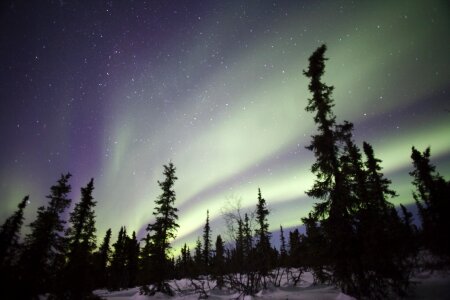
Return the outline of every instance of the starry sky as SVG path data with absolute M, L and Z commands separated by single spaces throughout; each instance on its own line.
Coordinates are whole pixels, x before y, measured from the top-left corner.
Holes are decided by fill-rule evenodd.
M 23 196 L 29 194 L 31 202 L 26 211 L 26 225 L 35 217 L 37 207 L 46 203 L 46 195 L 61 173 L 72 172 L 72 202 L 78 201 L 81 187 L 94 177 L 98 236 L 99 241 L 110 226 L 115 233 L 123 225 L 142 234 L 152 218 L 154 200 L 161 193 L 156 180 L 162 180 L 163 165 L 171 161 L 176 165 L 178 180 L 175 185 L 180 228 L 174 246 L 194 241 L 200 233 L 209 208 L 213 235 L 224 233 L 221 209 L 240 198 L 244 211 L 256 206 L 258 186 L 269 206 L 271 229 L 298 226 L 315 201 L 304 195 L 315 179 L 309 170 L 315 158 L 306 148 L 315 129 L 311 114 L 304 112 L 308 97 L 307 80 L 302 74 L 310 54 L 323 43 L 328 45 L 325 82 L 334 86 L 335 112 L 338 122 L 349 120 L 355 124 L 355 138 L 360 146 L 364 139 L 373 145 L 376 156 L 383 160 L 383 170 L 400 196 L 392 200 L 396 204 L 412 204 L 410 149 L 412 145 L 422 150 L 431 145 L 433 163 L 447 180 L 450 176 L 450 7 L 448 1 L 218 1 L 105 1 L 3 1 L 0 18 L 0 137 L 0 223 L 12 213 Z

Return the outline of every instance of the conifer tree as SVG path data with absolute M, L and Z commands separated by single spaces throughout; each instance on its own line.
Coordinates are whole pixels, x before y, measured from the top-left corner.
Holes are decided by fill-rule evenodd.
M 253 233 L 250 218 L 247 212 L 244 215 L 244 220 L 242 223 L 242 254 L 243 262 L 242 266 L 243 274 L 245 274 L 245 278 L 244 282 L 243 289 L 244 294 L 249 295 L 253 295 L 259 290 L 259 286 L 261 277 L 257 268 L 258 261 L 256 258 L 256 249 L 254 248 Z
M 309 99 L 306 111 L 315 113 L 314 120 L 318 128 L 318 133 L 312 136 L 312 143 L 306 148 L 314 152 L 316 160 L 311 169 L 317 176 L 312 188 L 305 193 L 309 196 L 323 201 L 315 204 L 312 216 L 320 221 L 324 236 L 323 240 L 328 244 L 325 249 L 330 251 L 326 254 L 330 259 L 329 267 L 332 273 L 331 282 L 339 286 L 345 293 L 353 294 L 353 284 L 351 267 L 354 254 L 352 250 L 348 245 L 352 243 L 353 234 L 353 226 L 349 209 L 350 204 L 345 196 L 349 194 L 342 177 L 339 161 L 339 148 L 340 137 L 336 130 L 335 116 L 332 111 L 333 101 L 331 97 L 333 89 L 322 82 L 325 66 L 324 54 L 327 46 L 322 45 L 309 57 L 309 69 L 303 74 L 310 79 L 309 89 L 313 97 Z
M 94 188 L 93 178 L 91 179 L 85 188 L 81 188 L 81 201 L 76 204 L 74 209 L 70 216 L 71 227 L 67 229 L 66 234 L 68 245 L 68 257 L 65 275 L 65 282 L 67 297 L 73 299 L 79 299 L 87 297 L 91 292 L 94 286 L 93 278 L 90 275 L 93 270 L 93 252 L 96 247 L 96 240 L 95 215 L 94 208 L 97 204 L 92 195 Z
M 400 241 L 403 255 L 403 257 L 409 257 L 413 258 L 417 256 L 419 246 L 418 237 L 418 231 L 417 227 L 413 222 L 413 214 L 402 204 L 400 204 L 400 209 L 402 213 L 401 222 L 401 227 L 397 230 L 401 231 L 396 235 L 401 237 Z
M 59 276 L 64 264 L 64 258 L 66 247 L 66 241 L 64 235 L 64 227 L 65 221 L 60 217 L 70 205 L 71 199 L 67 197 L 71 190 L 71 186 L 67 183 L 72 174 L 62 174 L 56 185 L 51 187 L 51 193 L 46 197 L 50 200 L 47 207 L 42 206 L 38 208 L 37 217 L 30 225 L 31 232 L 25 236 L 24 249 L 21 256 L 20 261 L 22 289 L 19 292 L 21 298 L 26 299 L 31 298 L 46 292 L 51 292 L 55 290 L 55 279 Z
M 112 256 L 110 272 L 110 276 L 109 289 L 114 290 L 125 288 L 127 285 L 127 272 L 126 268 L 127 262 L 127 235 L 125 227 L 121 227 L 119 231 L 117 241 L 113 245 L 114 251 Z
M 284 268 L 288 266 L 288 257 L 286 241 L 284 234 L 284 231 L 282 226 L 280 224 L 280 253 L 279 266 Z
M 139 266 L 138 281 L 140 285 L 144 286 L 150 282 L 154 282 L 153 275 L 155 273 L 151 255 L 153 246 L 151 239 L 151 237 L 148 232 L 144 240 L 144 247 L 141 249 L 140 254 Z M 142 292 L 150 292 L 144 289 L 146 288 L 141 288 Z
M 361 200 L 362 205 L 358 213 L 358 242 L 360 246 L 360 270 L 357 277 L 359 288 L 359 293 L 364 296 L 383 298 L 390 297 L 392 292 L 400 296 L 404 295 L 409 284 L 410 266 L 407 261 L 408 257 L 403 249 L 408 239 L 403 233 L 404 224 L 402 224 L 394 207 L 387 199 L 397 196 L 396 192 L 390 189 L 391 181 L 385 177 L 381 171 L 380 160 L 375 157 L 372 146 L 364 141 L 363 148 L 366 159 L 365 165 L 366 169 L 366 198 Z
M 213 258 L 213 277 L 216 281 L 217 285 L 219 289 L 223 289 L 222 288 L 224 284 L 224 280 L 223 277 L 225 273 L 225 254 L 224 243 L 220 235 L 218 235 L 216 239 L 215 246 L 215 254 Z
M 231 254 L 232 266 L 232 272 L 242 274 L 244 273 L 244 265 L 245 261 L 244 248 L 245 241 L 244 230 L 244 222 L 239 218 L 237 221 L 237 229 L 235 241 L 235 247 Z
M 29 197 L 25 196 L 21 202 L 19 203 L 17 211 L 7 219 L 0 229 L 0 288 L 7 296 L 10 290 L 12 294 L 18 288 L 17 283 L 18 283 L 17 279 L 20 275 L 16 273 L 18 268 L 16 265 L 18 257 L 18 253 L 21 249 L 19 242 L 19 237 L 24 218 L 23 216 L 24 210 L 28 202 Z
M 430 148 L 428 148 L 422 153 L 413 147 L 411 157 L 413 161 L 414 170 L 409 173 L 413 178 L 413 184 L 416 189 L 413 194 L 419 213 L 422 225 L 422 237 L 424 245 L 435 254 L 448 260 L 450 257 L 450 242 L 448 238 L 450 235 L 450 218 L 448 218 L 447 213 L 450 209 L 450 181 L 446 182 L 442 176 L 436 172 L 436 168 L 430 161 Z
M 297 228 L 293 231 L 289 233 L 289 241 L 288 239 L 289 245 L 289 266 L 291 267 L 298 268 L 300 265 L 300 261 L 299 257 L 300 251 L 300 234 Z
M 186 243 L 185 243 L 181 250 L 180 260 L 178 264 L 178 274 L 180 279 L 183 278 L 190 278 L 194 277 L 193 270 L 193 261 L 191 255 L 190 250 Z
M 315 112 L 314 120 L 318 127 L 318 134 L 312 136 L 312 143 L 307 148 L 314 152 L 316 161 L 311 168 L 317 179 L 307 194 L 323 201 L 315 204 L 313 212 L 307 217 L 302 219 L 306 227 L 307 235 L 304 241 L 306 248 L 305 255 L 307 263 L 315 272 L 316 279 L 336 284 L 346 293 L 358 297 L 380 298 L 391 296 L 392 291 L 401 297 L 409 284 L 409 273 L 405 258 L 398 255 L 400 248 L 398 242 L 401 238 L 395 234 L 401 225 L 393 205 L 386 200 L 391 197 L 397 194 L 389 188 L 390 181 L 381 174 L 380 160 L 374 157 L 372 146 L 364 142 L 363 147 L 368 161 L 363 165 L 360 152 L 352 139 L 353 124 L 346 121 L 341 125 L 337 125 L 332 111 L 333 103 L 331 96 L 333 88 L 322 83 L 321 78 L 324 73 L 325 62 L 324 53 L 327 48 L 323 45 L 317 49 L 309 59 L 309 69 L 303 73 L 311 79 L 309 88 L 313 96 L 309 101 L 306 111 Z
M 200 239 L 198 236 L 196 243 L 196 245 L 194 249 L 194 255 L 195 273 L 195 277 L 202 274 L 203 272 L 203 265 L 204 267 L 203 258 L 203 247 Z
M 256 208 L 256 219 L 257 227 L 255 230 L 255 234 L 257 238 L 256 244 L 257 262 L 257 268 L 263 278 L 263 287 L 266 288 L 266 283 L 265 278 L 270 270 L 272 266 L 271 257 L 272 249 L 270 243 L 270 236 L 268 220 L 269 211 L 267 207 L 265 199 L 261 195 L 261 191 L 262 190 L 258 189 L 258 202 Z
M 170 275 L 169 268 L 171 264 L 168 255 L 171 248 L 170 243 L 176 236 L 177 229 L 179 226 L 177 222 L 178 218 L 177 211 L 179 210 L 174 206 L 176 198 L 175 192 L 173 188 L 174 183 L 177 178 L 175 175 L 175 167 L 171 161 L 168 165 L 164 165 L 164 172 L 165 180 L 158 183 L 162 190 L 162 193 L 155 202 L 155 208 L 153 214 L 155 217 L 155 222 L 148 225 L 147 230 L 152 233 L 150 236 L 152 246 L 151 249 L 151 254 L 153 267 L 159 271 L 154 276 L 156 290 L 171 295 L 173 293 L 170 287 L 166 282 Z M 152 293 L 152 291 L 147 291 L 145 287 L 143 293 Z
M 126 246 L 127 264 L 127 268 L 128 278 L 127 287 L 132 288 L 130 287 L 135 287 L 137 283 L 137 276 L 139 267 L 138 262 L 139 264 L 139 256 L 140 250 L 139 243 L 137 240 L 135 231 L 133 231 L 132 236 L 127 238 Z
M 98 252 L 95 253 L 95 264 L 96 274 L 97 280 L 96 287 L 103 288 L 107 286 L 108 280 L 108 276 L 109 272 L 108 265 L 110 261 L 111 257 L 111 249 L 110 244 L 112 231 L 110 227 L 106 232 L 105 236 L 102 243 L 99 248 Z
M 246 271 L 249 271 L 252 267 L 252 263 L 253 257 L 251 256 L 253 248 L 253 237 L 252 230 L 250 226 L 250 219 L 247 213 L 245 213 L 244 216 L 244 220 L 242 229 L 243 239 L 243 248 L 244 266 L 246 267 Z
M 375 197 L 374 205 L 378 205 L 384 212 L 393 206 L 393 205 L 386 201 L 386 197 L 395 197 L 397 196 L 396 192 L 390 189 L 389 186 L 391 183 L 390 179 L 385 178 L 381 172 L 381 167 L 379 166 L 380 160 L 374 157 L 374 152 L 372 146 L 364 141 L 363 146 L 364 152 L 367 159 L 366 163 L 368 182 L 368 186 L 369 194 L 373 197 Z
M 207 215 L 205 225 L 203 231 L 203 257 L 202 261 L 204 266 L 203 269 L 205 271 L 205 275 L 210 273 L 210 269 L 209 269 L 211 262 L 211 250 L 212 246 L 211 235 L 211 231 L 209 223 L 209 210 L 207 210 Z
M 313 271 L 314 279 L 315 282 L 323 282 L 330 281 L 329 277 L 331 275 L 323 269 L 324 267 L 330 264 L 331 257 L 328 255 L 329 251 L 328 247 L 333 246 L 327 241 L 323 226 L 322 227 L 317 218 L 310 212 L 307 217 L 302 218 L 302 221 L 306 229 L 306 235 L 302 237 L 304 246 L 301 250 L 300 235 L 297 229 L 297 233 L 290 237 L 290 260 L 293 260 L 296 266 L 305 266 Z M 291 244 L 291 240 L 293 240 L 295 244 Z
M 10 266 L 16 258 L 14 254 L 18 251 L 19 243 L 19 237 L 24 218 L 23 214 L 25 208 L 28 203 L 29 196 L 25 196 L 19 204 L 17 211 L 4 222 L 0 229 L 0 270 L 7 266 Z

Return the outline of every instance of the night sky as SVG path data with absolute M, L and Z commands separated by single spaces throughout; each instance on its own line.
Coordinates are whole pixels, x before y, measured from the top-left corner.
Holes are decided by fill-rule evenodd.
M 335 112 L 338 122 L 348 120 L 355 123 L 355 137 L 360 146 L 364 139 L 373 145 L 376 156 L 383 160 L 383 171 L 400 195 L 393 203 L 412 203 L 410 150 L 412 145 L 421 150 L 431 145 L 432 159 L 440 173 L 448 180 L 450 176 L 450 5 L 447 1 L 83 1 L 60 0 L 56 1 L 16 1 L 2 4 L 0 19 L 0 137 L 0 223 L 14 211 L 22 197 L 29 194 L 31 202 L 26 211 L 26 225 L 35 217 L 37 207 L 46 203 L 46 195 L 61 173 L 72 172 L 72 200 L 78 201 L 81 187 L 94 177 L 98 236 L 99 241 L 110 226 L 115 234 L 122 225 L 141 234 L 152 218 L 154 200 L 161 193 L 156 180 L 162 180 L 163 165 L 171 160 L 177 168 L 178 180 L 175 185 L 180 227 L 175 245 L 193 241 L 199 235 L 209 208 L 214 236 L 223 233 L 221 211 L 227 202 L 241 197 L 243 207 L 249 209 L 256 206 L 258 186 L 269 206 L 271 229 L 298 226 L 315 201 L 305 196 L 314 179 L 310 171 L 314 158 L 312 153 L 305 149 L 315 131 L 312 114 L 305 112 L 308 97 L 307 80 L 302 74 L 311 53 L 324 42 L 328 45 L 325 82 L 334 86 Z

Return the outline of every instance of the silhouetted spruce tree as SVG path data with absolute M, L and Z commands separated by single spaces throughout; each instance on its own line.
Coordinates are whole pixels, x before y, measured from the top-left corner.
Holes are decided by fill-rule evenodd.
M 416 258 L 419 247 L 418 238 L 418 230 L 417 226 L 413 222 L 413 214 L 407 210 L 407 208 L 402 204 L 400 204 L 400 208 L 402 212 L 402 216 L 401 221 L 402 225 L 399 230 L 398 236 L 402 236 L 401 243 L 402 243 L 403 257 Z
M 196 245 L 194 249 L 194 256 L 193 258 L 195 266 L 195 273 L 194 271 L 195 277 L 197 277 L 203 273 L 204 262 L 203 261 L 203 247 L 201 242 L 200 237 L 198 237 L 196 243 Z
M 351 260 L 348 260 L 349 268 L 353 274 L 353 286 L 351 286 L 351 290 L 354 296 L 361 297 L 367 293 L 365 290 L 367 286 L 377 286 L 368 284 L 369 279 L 367 275 L 373 275 L 378 276 L 377 272 L 373 272 L 373 259 L 369 256 L 370 249 L 369 244 L 378 245 L 378 241 L 383 238 L 384 232 L 384 226 L 379 226 L 376 221 L 380 213 L 376 210 L 381 209 L 380 205 L 385 201 L 378 200 L 374 201 L 369 195 L 368 190 L 368 175 L 364 168 L 360 151 L 354 142 L 352 136 L 353 124 L 345 121 L 344 124 L 336 126 L 336 131 L 341 141 L 342 145 L 340 160 L 340 165 L 343 182 L 348 193 L 346 196 L 348 205 L 349 216 L 354 228 L 351 238 L 351 242 L 353 255 Z M 380 230 L 376 229 L 383 228 Z
M 298 233 L 293 236 L 290 236 L 290 259 L 293 260 L 297 267 L 305 267 L 313 271 L 314 278 L 314 282 L 317 283 L 328 281 L 330 274 L 325 271 L 324 266 L 330 265 L 331 258 L 328 254 L 332 245 L 326 240 L 326 236 L 324 232 L 324 229 L 319 222 L 317 217 L 310 212 L 307 217 L 302 218 L 302 221 L 305 226 L 306 234 L 303 238 L 303 243 L 300 242 L 300 234 Z M 291 240 L 295 241 L 294 248 L 299 250 L 292 250 Z M 303 247 L 301 247 L 302 243 Z
M 193 270 L 193 261 L 191 255 L 190 250 L 186 243 L 185 243 L 183 247 L 181 248 L 181 252 L 177 266 L 178 268 L 178 277 L 179 279 L 186 278 L 192 278 L 194 277 Z
M 267 288 L 266 277 L 273 266 L 273 262 L 271 259 L 272 249 L 270 243 L 270 236 L 268 220 L 269 211 L 267 208 L 266 200 L 262 197 L 260 188 L 258 190 L 258 202 L 256 208 L 256 220 L 257 226 L 255 230 L 255 234 L 257 239 L 255 247 L 257 256 L 256 260 L 256 264 L 257 270 L 263 278 L 263 289 Z
M 357 214 L 358 245 L 360 245 L 359 264 L 360 271 L 356 275 L 360 297 L 383 298 L 393 297 L 392 291 L 399 296 L 404 296 L 409 284 L 410 268 L 406 254 L 403 250 L 406 239 L 402 232 L 403 225 L 393 205 L 387 200 L 397 195 L 390 187 L 391 182 L 381 172 L 380 160 L 375 157 L 372 146 L 364 141 L 363 147 L 366 158 L 366 198 L 360 200 L 361 206 Z
M 212 274 L 214 279 L 216 280 L 217 286 L 221 290 L 224 284 L 224 280 L 223 276 L 225 275 L 225 258 L 224 254 L 225 250 L 224 247 L 224 243 L 220 235 L 218 235 L 216 239 L 215 246 L 215 254 L 213 258 L 212 267 Z
M 154 266 L 153 266 L 151 253 L 155 251 L 152 250 L 153 245 L 150 234 L 148 232 L 144 240 L 144 246 L 140 252 L 139 269 L 138 280 L 139 284 L 143 286 L 150 282 L 154 282 L 153 275 L 155 273 Z
M 19 237 L 24 218 L 24 210 L 28 202 L 29 197 L 25 196 L 18 206 L 18 210 L 6 220 L 0 229 L 0 288 L 7 296 L 9 292 L 12 294 L 20 287 L 17 286 L 18 282 L 17 266 L 15 266 L 18 258 L 18 254 L 20 250 Z
M 202 259 L 204 267 L 203 268 L 205 274 L 210 274 L 211 256 L 212 241 L 211 240 L 211 229 L 209 223 L 209 210 L 207 210 L 207 215 L 205 225 L 203 231 L 203 259 Z
M 94 208 L 97 204 L 92 195 L 94 188 L 93 178 L 91 179 L 85 188 L 81 188 L 81 201 L 76 204 L 74 209 L 70 214 L 70 221 L 71 225 L 66 231 L 66 235 L 68 244 L 67 259 L 67 263 L 63 277 L 64 281 L 62 285 L 66 290 L 61 291 L 66 299 L 83 299 L 90 295 L 94 287 L 94 278 L 91 276 L 93 271 L 93 252 L 96 247 L 96 240 L 95 215 Z
M 381 209 L 383 214 L 387 214 L 389 209 L 393 207 L 393 205 L 387 201 L 387 197 L 391 198 L 397 196 L 396 192 L 390 189 L 389 186 L 392 182 L 388 179 L 381 173 L 381 168 L 380 166 L 381 160 L 374 157 L 374 152 L 372 146 L 364 141 L 363 146 L 364 152 L 366 156 L 366 162 L 368 186 L 368 190 L 370 197 L 374 197 L 372 205 L 376 205 Z
M 278 262 L 279 267 L 285 268 L 288 267 L 288 256 L 286 240 L 284 234 L 283 228 L 280 224 L 280 249 L 279 264 Z
M 118 290 L 127 287 L 128 276 L 127 271 L 127 239 L 128 239 L 125 227 L 121 227 L 119 231 L 117 241 L 113 245 L 114 251 L 112 257 L 110 271 L 110 275 L 108 287 L 111 290 Z
M 244 252 L 244 223 L 242 219 L 238 219 L 237 222 L 237 231 L 235 235 L 235 246 L 230 253 L 231 271 L 232 273 L 236 273 L 243 274 L 244 272 L 245 257 Z
M 341 172 L 345 189 L 350 192 L 347 196 L 348 200 L 348 208 L 353 216 L 361 207 L 365 206 L 364 202 L 368 202 L 367 179 L 367 173 L 364 169 L 360 149 L 357 147 L 352 138 L 353 124 L 345 120 L 344 123 L 336 126 L 336 132 L 342 144 L 341 155 L 339 159 Z
M 139 243 L 137 240 L 135 231 L 133 231 L 132 236 L 127 238 L 126 250 L 127 254 L 127 268 L 128 278 L 127 287 L 132 288 L 130 287 L 135 287 L 137 283 L 137 278 L 139 267 L 139 256 L 140 250 Z
M 301 266 L 300 251 L 300 234 L 298 230 L 298 229 L 293 230 L 295 231 L 289 232 L 289 238 L 288 242 L 289 246 L 289 263 L 288 261 L 289 267 L 298 268 Z
M 253 235 L 252 230 L 250 226 L 250 219 L 247 213 L 244 214 L 244 219 L 242 231 L 243 237 L 243 249 L 244 265 L 245 269 L 247 272 L 253 269 L 254 265 L 253 263 L 254 261 L 254 257 L 250 254 L 252 254 L 253 246 Z
M 424 246 L 434 254 L 446 259 L 447 263 L 450 258 L 450 225 L 450 218 L 446 215 L 450 209 L 450 181 L 446 182 L 442 176 L 436 172 L 435 167 L 430 161 L 430 148 L 428 148 L 422 153 L 413 147 L 411 157 L 413 161 L 414 170 L 409 173 L 413 178 L 413 184 L 416 189 L 413 194 L 416 204 L 418 208 L 422 226 L 422 238 Z
M 110 244 L 112 231 L 110 227 L 106 232 L 105 236 L 100 246 L 98 251 L 94 254 L 95 269 L 96 279 L 96 288 L 104 288 L 107 286 L 109 275 L 109 270 L 108 266 L 111 258 L 111 249 Z
M 19 237 L 21 228 L 23 224 L 24 216 L 23 216 L 25 207 L 28 203 L 29 196 L 25 196 L 19 204 L 17 211 L 4 222 L 0 229 L 0 270 L 3 274 L 4 267 L 8 267 L 12 265 L 17 258 L 16 256 L 18 251 L 19 245 Z
M 340 138 L 335 129 L 335 117 L 332 111 L 333 103 L 331 96 L 333 90 L 333 86 L 328 86 L 321 81 L 324 73 L 325 61 L 324 54 L 327 46 L 322 45 L 309 57 L 309 69 L 303 74 L 310 79 L 309 89 L 313 96 L 309 100 L 306 111 L 315 113 L 314 120 L 318 128 L 318 133 L 312 136 L 312 143 L 306 148 L 314 152 L 316 160 L 311 169 L 316 175 L 316 179 L 312 188 L 305 193 L 309 196 L 323 201 L 315 204 L 312 216 L 321 222 L 321 231 L 324 235 L 326 255 L 330 259 L 327 267 L 331 273 L 330 282 L 340 287 L 345 293 L 353 294 L 353 274 L 351 268 L 354 252 L 351 246 L 354 236 L 352 220 L 349 209 L 350 204 L 347 196 L 349 192 L 346 188 L 341 173 L 339 161 L 339 147 Z
M 374 157 L 370 144 L 364 143 L 364 149 L 367 159 L 366 164 L 362 163 L 360 151 L 353 141 L 352 136 L 353 124 L 346 121 L 341 125 L 337 125 L 332 110 L 333 102 L 331 98 L 332 88 L 322 83 L 321 78 L 324 73 L 324 53 L 327 48 L 323 45 L 316 50 L 310 58 L 309 69 L 303 73 L 312 80 L 308 86 L 313 95 L 305 110 L 316 113 L 314 119 L 318 127 L 318 133 L 312 137 L 312 144 L 307 148 L 313 151 L 317 159 L 311 170 L 318 176 L 313 186 L 306 194 L 323 201 L 315 204 L 313 212 L 307 217 L 302 219 L 306 227 L 307 235 L 304 240 L 306 264 L 313 269 L 317 280 L 330 282 L 340 287 L 345 293 L 361 298 L 367 297 L 371 298 L 390 297 L 393 292 L 400 296 L 404 294 L 409 282 L 409 271 L 406 259 L 397 254 L 401 248 L 398 242 L 401 238 L 395 229 L 402 226 L 393 205 L 387 201 L 388 197 L 395 197 L 395 192 L 389 189 L 390 181 L 384 178 L 379 165 L 380 161 Z
M 245 280 L 243 280 L 243 291 L 245 295 L 254 295 L 260 288 L 261 278 L 260 273 L 257 269 L 258 260 L 256 259 L 257 253 L 256 249 L 254 247 L 254 238 L 249 215 L 245 213 L 242 227 L 243 239 L 243 245 L 242 249 L 243 255 L 243 269 L 245 276 Z M 268 257 L 270 260 L 270 253 Z
M 403 222 L 406 226 L 408 228 L 412 231 L 413 231 L 415 226 L 413 223 L 413 214 L 407 210 L 407 208 L 402 204 L 400 204 L 400 208 L 402 212 L 402 220 Z
M 35 298 L 40 294 L 55 291 L 55 280 L 60 276 L 64 263 L 66 245 L 66 241 L 64 235 L 64 227 L 65 221 L 60 217 L 70 205 L 71 199 L 68 198 L 71 188 L 68 181 L 72 174 L 68 173 L 61 176 L 56 185 L 51 187 L 51 193 L 47 196 L 49 202 L 47 207 L 42 206 L 38 208 L 37 216 L 36 220 L 29 224 L 31 232 L 25 236 L 24 249 L 20 258 L 20 273 L 21 289 L 18 291 L 20 299 L 26 299 Z
M 155 290 L 171 295 L 173 293 L 170 287 L 166 282 L 169 278 L 171 274 L 167 271 L 172 267 L 168 255 L 170 248 L 170 241 L 176 237 L 176 231 L 179 226 L 177 223 L 178 217 L 177 213 L 178 209 L 173 206 L 177 197 L 173 188 L 174 183 L 177 178 L 174 173 L 176 169 L 171 161 L 168 165 L 164 165 L 164 172 L 165 180 L 158 183 L 162 190 L 162 193 L 155 202 L 155 208 L 153 214 L 155 217 L 155 222 L 147 226 L 147 231 L 152 232 L 150 236 L 151 242 L 153 246 L 151 248 L 151 254 L 153 267 L 159 271 L 155 273 Z M 149 291 L 147 287 L 143 287 L 143 293 L 152 295 L 153 291 Z

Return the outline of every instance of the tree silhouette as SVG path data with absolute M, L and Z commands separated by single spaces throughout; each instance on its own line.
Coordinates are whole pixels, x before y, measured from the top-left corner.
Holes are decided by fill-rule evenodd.
M 4 222 L 0 229 L 0 289 L 8 294 L 9 291 L 14 292 L 17 288 L 17 279 L 19 276 L 16 265 L 19 251 L 20 251 L 19 238 L 20 231 L 24 220 L 24 210 L 28 202 L 29 197 L 25 196 L 19 204 L 17 211 Z
M 0 229 L 0 270 L 7 266 L 10 266 L 15 259 L 16 259 L 15 255 L 17 252 L 19 245 L 19 237 L 21 228 L 23 224 L 24 218 L 23 214 L 25 208 L 28 203 L 29 196 L 25 196 L 19 204 L 17 211 L 4 222 Z
M 390 181 L 381 174 L 380 160 L 375 158 L 372 147 L 366 142 L 363 146 L 367 161 L 363 163 L 359 149 L 352 139 L 353 124 L 346 121 L 342 124 L 336 124 L 335 117 L 332 111 L 333 103 L 331 96 L 333 88 L 321 82 L 321 78 L 324 74 L 326 45 L 322 45 L 309 57 L 309 69 L 303 73 L 310 78 L 309 89 L 313 96 L 309 100 L 306 110 L 315 113 L 314 120 L 317 125 L 318 133 L 312 136 L 312 142 L 307 148 L 313 151 L 316 161 L 311 168 L 316 177 L 313 187 L 307 191 L 308 195 L 322 201 L 315 204 L 312 212 L 302 220 L 306 227 L 307 235 L 304 240 L 306 265 L 314 270 L 316 280 L 333 283 L 341 288 L 345 293 L 358 297 L 379 298 L 390 297 L 392 293 L 403 296 L 409 283 L 409 266 L 406 261 L 407 257 L 402 257 L 399 253 L 403 253 L 401 244 L 402 236 L 398 234 L 403 226 L 392 204 L 386 200 L 397 194 L 389 188 Z
M 128 278 L 127 267 L 127 242 L 128 238 L 127 236 L 126 229 L 124 226 L 120 228 L 118 235 L 117 240 L 113 245 L 114 249 L 111 262 L 110 273 L 110 281 L 108 285 L 109 289 L 116 290 L 127 287 Z
M 353 232 L 353 226 L 350 214 L 350 204 L 345 196 L 349 194 L 344 183 L 339 163 L 339 135 L 335 129 L 335 117 L 332 111 L 333 104 L 332 95 L 333 87 L 325 85 L 321 80 L 325 67 L 325 61 L 324 54 L 327 46 L 322 45 L 309 57 L 309 69 L 303 74 L 310 79 L 309 89 L 313 96 L 308 101 L 306 111 L 315 113 L 314 120 L 317 125 L 318 133 L 312 136 L 312 143 L 306 148 L 313 151 L 317 161 L 312 165 L 311 171 L 316 175 L 316 179 L 311 189 L 307 191 L 307 195 L 323 201 L 314 205 L 312 217 L 320 221 L 324 236 L 323 240 L 327 242 L 324 249 L 328 250 L 329 264 L 332 276 L 329 280 L 340 287 L 346 293 L 353 294 L 353 284 L 351 266 L 354 255 L 352 247 L 347 246 L 352 244 Z
M 105 236 L 98 250 L 95 254 L 94 258 L 95 266 L 95 272 L 97 280 L 96 283 L 96 287 L 103 288 L 107 286 L 109 274 L 108 264 L 109 264 L 111 257 L 111 249 L 110 244 L 112 231 L 110 227 L 106 232 Z
M 286 240 L 284 235 L 284 231 L 282 226 L 280 224 L 280 251 L 279 266 L 285 268 L 288 266 L 288 256 Z
M 93 252 L 96 247 L 96 240 L 95 215 L 94 208 L 97 204 L 92 195 L 94 188 L 93 178 L 91 179 L 85 188 L 81 188 L 81 201 L 76 204 L 74 209 L 70 215 L 70 222 L 72 226 L 67 229 L 66 234 L 68 244 L 67 265 L 65 268 L 64 285 L 67 287 L 65 293 L 67 298 L 74 299 L 81 299 L 87 297 L 91 292 L 94 286 L 93 278 L 90 275 L 93 270 Z
M 224 243 L 220 235 L 218 235 L 216 239 L 215 246 L 215 254 L 213 258 L 212 269 L 212 274 L 214 279 L 216 280 L 218 288 L 220 289 L 224 286 L 224 281 L 223 277 L 225 273 L 225 254 Z
M 197 277 L 203 273 L 203 269 L 204 265 L 203 260 L 203 248 L 202 243 L 200 239 L 200 237 L 198 237 L 196 243 L 196 245 L 194 249 L 194 257 L 193 257 L 195 268 L 194 276 Z
M 139 269 L 139 258 L 140 250 L 139 243 L 137 240 L 135 231 L 133 231 L 131 237 L 127 237 L 126 244 L 126 254 L 127 258 L 126 259 L 128 279 L 127 286 L 128 288 L 136 286 L 137 282 L 137 276 Z
M 175 175 L 175 167 L 171 161 L 168 165 L 164 165 L 164 172 L 165 180 L 158 183 L 162 190 L 162 193 L 155 202 L 155 206 L 153 214 L 155 217 L 155 222 L 147 226 L 147 231 L 150 232 L 151 253 L 153 267 L 158 271 L 154 276 L 156 291 L 160 291 L 167 294 L 173 294 L 173 293 L 170 287 L 166 282 L 170 275 L 169 271 L 172 265 L 167 254 L 171 248 L 170 245 L 170 241 L 176 237 L 176 233 L 178 226 L 177 221 L 178 217 L 177 213 L 178 209 L 174 205 L 176 199 L 176 195 L 173 189 L 174 182 L 178 179 Z M 154 293 L 152 291 L 148 291 L 145 287 L 143 293 L 148 294 Z
M 409 173 L 413 178 L 413 184 L 417 190 L 413 194 L 420 215 L 422 226 L 422 237 L 424 245 L 435 254 L 440 256 L 448 261 L 450 258 L 450 242 L 448 238 L 450 235 L 450 220 L 446 214 L 450 209 L 450 182 L 446 182 L 442 176 L 436 172 L 435 167 L 430 161 L 430 148 L 428 148 L 422 153 L 413 147 L 411 157 L 413 161 L 414 170 Z
M 67 183 L 72 174 L 68 173 L 62 175 L 55 185 L 51 187 L 51 193 L 47 196 L 49 202 L 47 207 L 42 206 L 38 208 L 37 217 L 30 225 L 31 232 L 25 236 L 24 249 L 20 259 L 20 269 L 21 277 L 20 279 L 22 287 L 19 291 L 20 299 L 30 299 L 42 293 L 55 290 L 56 281 L 64 265 L 64 258 L 66 247 L 66 241 L 64 235 L 64 227 L 65 221 L 61 218 L 61 214 L 69 207 L 71 201 L 68 197 L 72 187 Z
M 206 274 L 210 274 L 211 254 L 212 243 L 211 238 L 211 229 L 209 223 L 209 210 L 207 210 L 207 215 L 206 220 L 203 231 L 203 252 L 202 256 L 203 269 L 205 273 Z
M 186 243 L 185 243 L 183 247 L 181 249 L 181 254 L 178 261 L 177 266 L 178 271 L 177 272 L 178 278 L 192 278 L 195 276 L 193 272 L 194 267 L 193 264 L 193 260 L 191 255 L 190 250 Z
M 141 249 L 140 254 L 139 266 L 138 279 L 139 284 L 143 286 L 142 288 L 143 292 L 148 292 L 144 286 L 149 283 L 154 281 L 153 276 L 154 272 L 154 268 L 151 254 L 153 251 L 153 245 L 151 240 L 151 236 L 148 232 L 144 240 L 144 247 Z
M 272 249 L 270 243 L 270 236 L 268 220 L 269 211 L 267 207 L 265 199 L 262 197 L 260 188 L 258 191 L 258 202 L 256 208 L 256 220 L 257 226 L 255 230 L 255 234 L 257 239 L 255 247 L 257 256 L 256 263 L 257 269 L 263 278 L 263 287 L 266 288 L 267 287 L 266 278 L 272 266 L 273 267 L 271 259 Z

